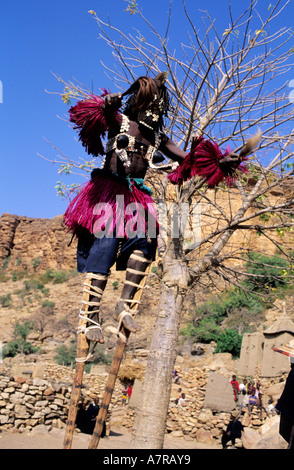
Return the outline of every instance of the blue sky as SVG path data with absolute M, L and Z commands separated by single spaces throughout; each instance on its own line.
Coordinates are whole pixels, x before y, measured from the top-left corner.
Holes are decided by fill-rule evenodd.
M 57 95 L 47 93 L 47 91 L 63 91 L 52 72 L 62 76 L 66 80 L 71 80 L 73 76 L 90 88 L 93 81 L 95 93 L 99 93 L 99 87 L 113 88 L 99 60 L 111 61 L 110 51 L 106 44 L 100 39 L 97 24 L 87 11 L 94 10 L 99 17 L 106 20 L 109 15 L 113 24 L 123 27 L 124 31 L 137 26 L 137 18 L 126 13 L 127 3 L 123 0 L 100 1 L 96 0 L 26 0 L 16 0 L 12 2 L 0 0 L 0 79 L 3 89 L 3 101 L 0 105 L 0 215 L 5 212 L 23 216 L 51 218 L 65 211 L 68 202 L 57 197 L 55 186 L 59 178 L 57 165 L 51 165 L 37 154 L 43 155 L 49 159 L 54 159 L 58 152 L 45 139 L 70 157 L 86 156 L 80 144 L 75 141 L 75 132 L 56 116 L 66 116 L 68 108 Z M 229 23 L 228 17 L 223 13 L 227 11 L 227 0 L 208 0 L 204 3 L 198 0 L 188 0 L 187 2 L 197 19 L 198 9 L 207 9 L 217 20 L 217 27 L 222 28 Z M 164 27 L 169 1 L 140 0 L 139 3 L 145 15 L 155 26 Z M 180 38 L 184 34 L 181 16 L 177 16 L 178 24 L 174 39 Z M 293 16 L 293 1 L 284 19 L 291 26 Z M 241 5 L 247 7 L 249 0 L 242 0 Z M 180 1 L 173 0 L 175 10 Z M 268 0 L 260 0 L 264 3 L 269 4 Z M 156 11 L 158 4 L 160 9 Z

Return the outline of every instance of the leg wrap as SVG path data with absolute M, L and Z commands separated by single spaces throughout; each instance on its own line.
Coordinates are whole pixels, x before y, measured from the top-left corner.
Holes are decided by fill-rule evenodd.
M 137 276 L 146 276 L 149 274 L 145 272 L 145 265 L 148 265 L 153 262 L 144 257 L 142 252 L 138 250 L 135 250 L 131 255 L 129 259 L 131 261 L 129 262 L 136 261 L 140 261 L 143 265 L 144 263 L 144 270 L 138 270 L 133 268 L 127 267 L 126 273 L 129 274 L 127 273 L 133 274 Z M 146 285 L 139 284 L 130 280 L 126 279 L 124 283 L 125 285 L 129 285 L 137 288 L 138 289 L 144 289 Z M 140 304 L 140 300 L 128 299 L 120 298 L 117 302 L 123 301 L 123 302 L 132 304 L 132 303 L 136 304 Z
M 107 281 L 108 275 L 89 273 L 87 273 L 86 278 L 84 282 L 83 293 L 83 297 L 82 302 L 83 308 L 80 309 L 79 318 L 81 323 L 81 320 L 86 322 L 85 324 L 80 324 L 77 330 L 77 334 L 81 333 L 85 334 L 91 329 L 99 329 L 102 331 L 100 324 L 88 316 L 94 314 L 99 313 L 100 309 L 100 302 L 104 289 L 100 288 L 91 284 L 93 279 L 103 281 Z M 83 358 L 76 358 L 76 362 L 85 362 L 92 356 L 93 350 L 87 357 Z M 92 300 L 94 296 L 95 300 Z M 88 325 L 90 322 L 90 326 Z
M 135 260 L 140 261 L 146 264 L 146 263 L 148 264 L 152 263 L 152 260 L 149 260 L 143 256 L 142 255 L 142 251 L 136 250 L 130 255 L 130 260 Z
M 98 300 L 87 300 L 83 299 L 81 304 L 85 305 L 85 309 L 80 310 L 79 318 L 86 320 L 95 326 L 84 327 L 80 327 L 78 333 L 84 332 L 85 333 L 88 329 L 93 328 L 102 328 L 99 324 L 88 317 L 88 314 L 99 313 L 100 309 L 100 301 L 104 290 L 91 284 L 93 279 L 104 281 L 106 281 L 109 275 L 96 274 L 92 273 L 88 273 L 85 280 L 84 284 L 83 293 L 89 294 L 88 298 L 94 297 Z M 89 309 L 89 307 L 97 307 L 96 309 L 94 308 Z
M 132 279 L 125 279 L 124 286 L 121 299 L 120 297 L 117 302 L 118 308 L 122 308 L 120 304 L 124 305 L 122 310 L 117 317 L 118 325 L 116 329 L 112 328 L 110 329 L 112 333 L 116 333 L 123 341 L 127 341 L 121 330 L 124 317 L 129 316 L 134 317 L 138 312 L 137 307 L 142 302 L 134 297 L 137 292 L 145 288 L 145 283 L 141 283 L 148 274 L 145 271 L 147 265 L 148 265 L 153 261 L 144 257 L 144 255 L 140 250 L 136 250 L 130 255 L 128 266 L 126 272 L 126 276 Z M 137 289 L 125 289 L 126 286 L 133 287 Z M 142 270 L 139 269 L 142 265 Z
M 147 276 L 149 273 L 144 272 L 131 268 L 128 267 L 126 271 L 132 274 L 136 274 L 142 276 Z

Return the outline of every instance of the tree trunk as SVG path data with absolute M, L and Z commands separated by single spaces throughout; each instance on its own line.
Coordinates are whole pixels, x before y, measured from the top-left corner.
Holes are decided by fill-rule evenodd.
M 180 319 L 184 297 L 188 290 L 189 284 L 210 268 L 214 258 L 218 256 L 235 230 L 229 229 L 220 235 L 210 250 L 198 265 L 190 273 L 183 256 L 181 239 L 172 239 L 169 243 L 166 253 L 163 259 L 163 273 L 159 303 L 144 380 L 140 407 L 137 411 L 131 445 L 135 449 L 159 449 L 163 447 L 166 422 L 170 397 L 172 378 L 172 372 L 176 361 Z M 238 210 L 234 220 L 238 220 L 246 212 L 249 202 L 249 198 Z M 253 199 L 255 190 L 251 192 L 251 196 Z
M 189 278 L 187 266 L 180 258 L 175 257 L 176 246 L 172 242 L 172 249 L 167 252 L 163 261 L 163 275 L 158 309 L 156 317 L 142 392 L 140 407 L 137 411 L 131 445 L 132 449 L 163 449 L 165 428 L 169 404 L 173 371 L 177 355 L 180 318 L 184 296 L 188 288 Z

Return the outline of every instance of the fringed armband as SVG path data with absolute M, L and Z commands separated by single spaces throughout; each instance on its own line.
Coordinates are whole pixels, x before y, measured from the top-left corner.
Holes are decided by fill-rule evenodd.
M 92 95 L 88 98 L 79 102 L 69 110 L 70 119 L 75 125 L 74 129 L 79 129 L 79 139 L 89 154 L 96 156 L 106 154 L 101 139 L 105 134 L 108 129 L 107 117 L 105 113 L 104 102 L 103 96 L 107 94 L 106 90 L 102 96 Z M 117 111 L 115 113 L 117 120 L 119 120 L 119 115 Z
M 175 171 L 168 175 L 168 179 L 174 184 L 178 184 L 179 185 L 197 175 L 205 179 L 206 183 L 209 187 L 214 187 L 225 179 L 229 185 L 236 179 L 236 170 L 243 172 L 247 171 L 246 167 L 242 166 L 240 160 L 235 161 L 230 165 L 222 165 L 220 161 L 229 155 L 229 149 L 226 149 L 223 153 L 217 144 L 203 138 L 204 137 L 199 137 L 193 140 L 190 152 L 187 155 Z

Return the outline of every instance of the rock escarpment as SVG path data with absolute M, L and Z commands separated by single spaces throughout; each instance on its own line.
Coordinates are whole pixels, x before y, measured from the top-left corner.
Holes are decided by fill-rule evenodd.
M 63 223 L 63 219 L 62 215 L 56 217 L 52 219 L 31 218 L 4 213 L 0 218 L 0 267 L 7 267 L 8 270 L 17 269 L 40 271 L 48 269 L 70 270 L 75 268 L 75 262 L 76 240 L 71 241 L 72 234 L 67 231 Z

